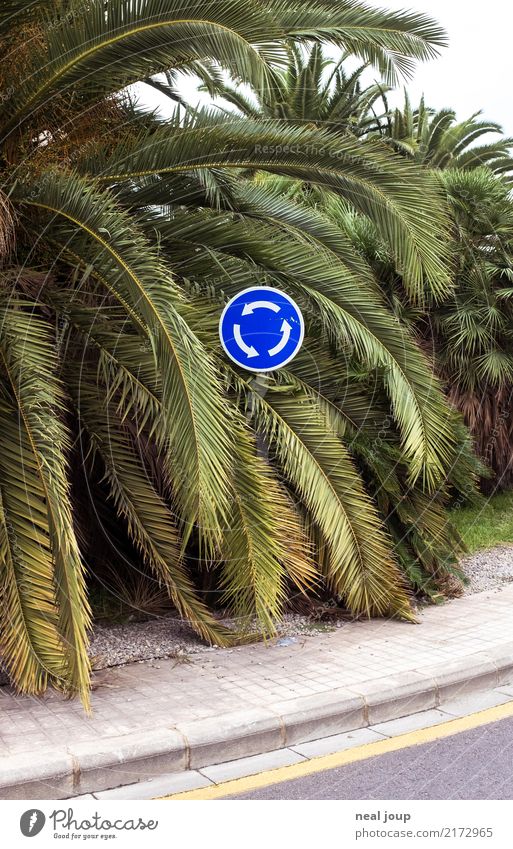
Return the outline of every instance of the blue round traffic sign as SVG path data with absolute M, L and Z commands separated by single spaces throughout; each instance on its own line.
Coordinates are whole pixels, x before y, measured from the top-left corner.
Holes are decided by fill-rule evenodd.
M 219 328 L 220 339 L 227 356 L 238 365 L 249 371 L 258 372 L 266 372 L 278 369 L 290 362 L 300 349 L 304 338 L 304 321 L 300 310 L 292 298 L 283 292 L 274 288 L 262 286 L 247 288 L 231 299 L 224 309 L 220 319 Z

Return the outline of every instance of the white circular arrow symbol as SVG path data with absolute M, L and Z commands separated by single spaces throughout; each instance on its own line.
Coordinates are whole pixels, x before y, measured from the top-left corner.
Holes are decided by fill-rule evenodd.
M 241 333 L 241 329 L 239 324 L 235 324 L 233 328 L 234 338 L 237 344 L 241 350 L 245 353 L 248 358 L 251 358 L 259 355 L 257 350 L 252 346 L 248 346 L 243 339 Z
M 278 344 L 274 347 L 268 350 L 268 354 L 273 357 L 277 355 L 285 348 L 288 343 L 291 334 L 292 328 L 288 321 L 284 318 L 281 328 L 282 338 Z
M 246 303 L 242 311 L 242 316 L 253 314 L 254 310 L 260 308 L 267 309 L 271 310 L 276 313 L 280 311 L 279 305 L 269 301 L 256 301 L 247 304 Z
M 288 321 L 284 318 L 281 328 L 282 338 L 274 347 L 268 350 L 269 356 L 273 357 L 278 355 L 287 345 L 291 336 L 292 328 Z M 235 324 L 233 328 L 234 338 L 238 346 L 246 355 L 249 359 L 260 355 L 255 347 L 247 345 L 242 337 L 240 324 Z M 280 312 L 280 307 L 276 304 L 269 301 L 255 301 L 245 305 L 242 311 L 242 316 L 253 314 L 254 310 L 259 308 L 271 310 L 276 313 Z
M 219 337 L 225 353 L 235 364 L 251 372 L 272 372 L 283 367 L 295 357 L 302 345 L 305 331 L 304 320 L 300 309 L 293 299 L 286 293 L 269 286 L 252 286 L 233 296 L 225 306 L 219 320 Z

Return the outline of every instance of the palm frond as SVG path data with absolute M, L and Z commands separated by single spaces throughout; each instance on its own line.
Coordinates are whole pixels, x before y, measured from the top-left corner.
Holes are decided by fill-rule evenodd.
M 225 214 L 221 217 L 205 211 L 193 214 L 176 212 L 171 217 L 151 220 L 169 246 L 188 242 L 208 249 L 210 254 L 199 254 L 193 249 L 187 263 L 196 262 L 195 275 L 199 273 L 198 265 L 206 259 L 212 269 L 211 255 L 217 254 L 216 264 L 223 269 L 223 252 L 231 253 L 261 267 L 269 279 L 280 285 L 290 286 L 292 294 L 305 304 L 305 312 L 311 322 L 320 324 L 339 349 L 353 344 L 355 356 L 371 368 L 384 367 L 384 379 L 403 438 L 403 448 L 411 464 L 412 481 L 421 477 L 430 490 L 435 486 L 452 454 L 452 435 L 446 420 L 446 409 L 438 383 L 431 374 L 428 363 L 406 333 L 386 310 L 370 287 L 355 288 L 354 278 L 337 259 L 316 244 L 314 249 L 308 241 L 288 231 L 282 240 L 278 240 L 276 233 L 263 238 L 267 228 L 263 224 L 243 223 Z M 211 279 L 213 285 L 230 293 L 232 284 L 231 271 L 227 269 L 226 277 L 216 286 L 214 273 Z
M 354 138 L 307 128 L 284 127 L 278 122 L 225 120 L 220 126 L 219 117 L 207 112 L 195 113 L 194 126 L 182 131 L 171 127 L 144 134 L 137 140 L 126 140 L 100 167 L 104 170 L 103 182 L 113 184 L 159 174 L 161 178 L 202 168 L 255 168 L 304 180 L 338 191 L 357 209 L 372 220 L 389 245 L 411 295 L 421 300 L 424 280 L 429 281 L 433 290 L 440 295 L 448 286 L 445 228 L 448 224 L 442 193 L 437 180 L 427 172 L 419 170 L 391 154 L 379 142 L 364 142 L 355 149 Z M 85 170 L 96 167 L 85 160 L 81 167 Z
M 38 694 L 44 691 L 49 680 L 61 685 L 66 677 L 65 649 L 58 632 L 58 608 L 55 593 L 52 554 L 48 541 L 48 521 L 40 479 L 34 471 L 35 464 L 32 449 L 26 434 L 19 426 L 18 414 L 14 401 L 10 408 L 3 399 L 0 405 L 0 417 L 3 449 L 0 464 L 2 479 L 0 498 L 0 610 L 2 625 L 0 633 L 0 646 L 2 659 L 16 687 L 29 694 Z M 29 502 L 30 508 L 20 511 L 20 505 Z
M 356 613 L 367 616 L 390 614 L 407 619 L 411 618 L 409 601 L 397 568 L 390 556 L 389 547 L 372 504 L 364 492 L 354 468 L 342 444 L 332 432 L 327 422 L 308 397 L 288 397 L 279 392 L 267 394 L 266 398 L 256 402 L 258 420 L 287 476 L 318 526 L 329 555 L 326 579 L 331 588 L 343 597 L 348 607 Z
M 18 191 L 17 200 L 25 209 L 35 207 L 46 213 L 47 223 L 41 233 L 57 234 L 66 250 L 71 249 L 89 264 L 92 251 L 94 268 L 100 273 L 104 284 L 135 320 L 144 323 L 147 342 L 154 355 L 162 382 L 162 398 L 170 440 L 173 445 L 179 471 L 176 482 L 183 515 L 190 529 L 197 521 L 201 522 L 207 543 L 212 544 L 219 538 L 220 529 L 227 506 L 226 478 L 230 463 L 228 436 L 224 423 L 225 416 L 219 382 L 214 368 L 201 344 L 194 336 L 178 310 L 183 300 L 154 248 L 139 234 L 127 216 L 118 209 L 107 194 L 96 191 L 86 182 L 73 177 L 55 174 L 43 195 L 31 200 L 29 187 Z
M 12 486 L 21 469 L 26 470 L 28 492 L 18 503 L 19 516 L 16 521 L 21 540 L 25 536 L 27 557 L 32 559 L 30 575 L 35 585 L 48 579 L 49 565 L 47 561 L 49 550 L 53 561 L 53 593 L 49 584 L 46 589 L 46 611 L 51 605 L 50 598 L 54 592 L 58 611 L 57 627 L 64 647 L 66 668 L 59 683 L 63 689 L 79 692 L 87 706 L 88 701 L 89 667 L 87 656 L 87 629 L 89 625 L 89 610 L 85 590 L 83 566 L 73 528 L 66 455 L 69 449 L 69 437 L 61 420 L 65 409 L 64 394 L 56 376 L 56 360 L 49 327 L 29 303 L 18 302 L 14 299 L 1 305 L 0 336 L 2 367 L 18 409 L 20 434 L 18 441 L 12 439 L 12 428 L 14 423 L 11 418 L 11 439 L 8 444 L 15 453 L 13 457 L 5 454 L 4 471 Z M 3 508 L 12 518 L 15 494 L 7 485 L 3 490 Z M 14 672 L 26 683 L 29 675 L 34 675 L 33 666 L 17 669 L 15 664 Z M 27 540 L 32 519 L 38 531 L 37 543 Z M 19 460 L 26 456 L 26 462 L 14 468 L 12 464 L 16 455 Z M 45 530 L 49 541 L 40 547 Z M 47 639 L 55 651 L 49 627 Z M 15 661 L 15 654 L 11 648 L 11 658 Z
M 91 374 L 86 374 L 82 371 L 76 390 L 76 399 L 80 420 L 101 457 L 105 466 L 105 475 L 110 494 L 118 513 L 127 523 L 129 535 L 140 552 L 144 560 L 154 572 L 160 584 L 165 587 L 178 611 L 201 636 L 209 642 L 221 645 L 228 645 L 230 641 L 229 632 L 217 622 L 209 610 L 198 598 L 193 585 L 184 567 L 180 541 L 176 524 L 171 511 L 153 485 L 141 457 L 137 455 L 128 428 L 119 422 L 115 406 L 105 406 L 104 395 Z
M 213 59 L 230 68 L 236 77 L 254 82 L 257 87 L 265 85 L 269 63 L 284 61 L 285 53 L 280 41 L 283 32 L 271 13 L 263 5 L 253 6 L 249 11 L 243 4 L 218 0 L 210 2 L 207 10 L 201 0 L 189 0 L 185 15 L 182 3 L 177 0 L 121 0 L 105 4 L 104 0 L 89 0 L 86 12 L 56 22 L 51 20 L 43 30 L 45 48 L 42 52 L 34 51 L 31 72 L 18 87 L 16 95 L 4 105 L 8 128 L 14 127 L 55 98 L 75 88 L 98 98 L 118 91 L 129 84 L 170 68 L 185 68 L 198 61 Z
M 279 17 L 290 38 L 309 41 L 316 38 L 334 43 L 342 47 L 348 52 L 377 67 L 388 84 L 395 84 L 399 75 L 411 76 L 415 60 L 427 60 L 437 55 L 439 48 L 446 46 L 447 42 L 444 30 L 426 15 L 410 12 L 391 12 L 373 8 L 358 2 L 336 2 L 332 0 L 317 0 L 304 8 L 283 9 Z
M 244 431 L 240 430 L 235 445 L 237 467 L 238 471 L 233 483 L 232 511 L 222 551 L 223 559 L 221 586 L 224 592 L 223 600 L 227 603 L 243 630 L 250 626 L 252 615 L 256 616 L 265 637 L 274 635 L 285 598 L 285 574 L 284 563 L 287 557 L 287 544 L 282 548 L 283 537 L 278 532 L 284 500 L 264 459 L 257 454 L 256 447 Z

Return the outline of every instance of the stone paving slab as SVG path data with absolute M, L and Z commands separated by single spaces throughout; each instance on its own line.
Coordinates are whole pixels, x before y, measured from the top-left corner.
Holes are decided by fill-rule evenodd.
M 442 700 L 455 699 L 467 692 L 507 684 L 513 680 L 513 585 L 503 589 L 467 596 L 440 607 L 431 607 L 422 612 L 420 625 L 381 620 L 344 624 L 334 632 L 298 637 L 295 643 L 283 647 L 278 641 L 226 650 L 216 649 L 190 657 L 188 663 L 177 663 L 175 659 L 139 663 L 96 673 L 92 697 L 93 715 L 87 717 L 79 702 L 69 702 L 53 691 L 40 698 L 21 697 L 5 687 L 0 688 L 0 798 L 61 798 L 105 790 L 162 774 L 190 770 L 388 721 L 419 711 L 435 709 Z

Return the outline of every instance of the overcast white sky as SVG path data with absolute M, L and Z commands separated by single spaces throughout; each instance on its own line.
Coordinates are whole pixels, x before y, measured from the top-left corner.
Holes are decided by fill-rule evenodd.
M 424 92 L 429 103 L 437 108 L 451 107 L 456 109 L 459 117 L 464 118 L 482 108 L 486 117 L 502 124 L 507 134 L 513 137 L 513 5 L 511 0 L 443 0 L 372 0 L 371 5 L 392 9 L 409 9 L 423 12 L 439 21 L 447 31 L 450 41 L 449 46 L 437 60 L 418 65 L 415 77 L 408 87 L 416 99 Z
M 369 5 L 391 9 L 408 9 L 426 13 L 440 22 L 448 33 L 450 43 L 440 57 L 430 62 L 418 64 L 415 76 L 407 85 L 414 105 L 425 92 L 427 104 L 436 108 L 450 107 L 456 109 L 459 118 L 463 119 L 482 108 L 486 118 L 501 124 L 508 135 L 513 137 L 513 0 L 442 0 L 366 0 Z M 146 102 L 154 106 L 165 104 L 169 107 L 169 101 L 158 96 L 145 85 L 137 89 Z M 205 99 L 197 96 L 193 87 L 187 85 L 186 96 L 192 104 Z

